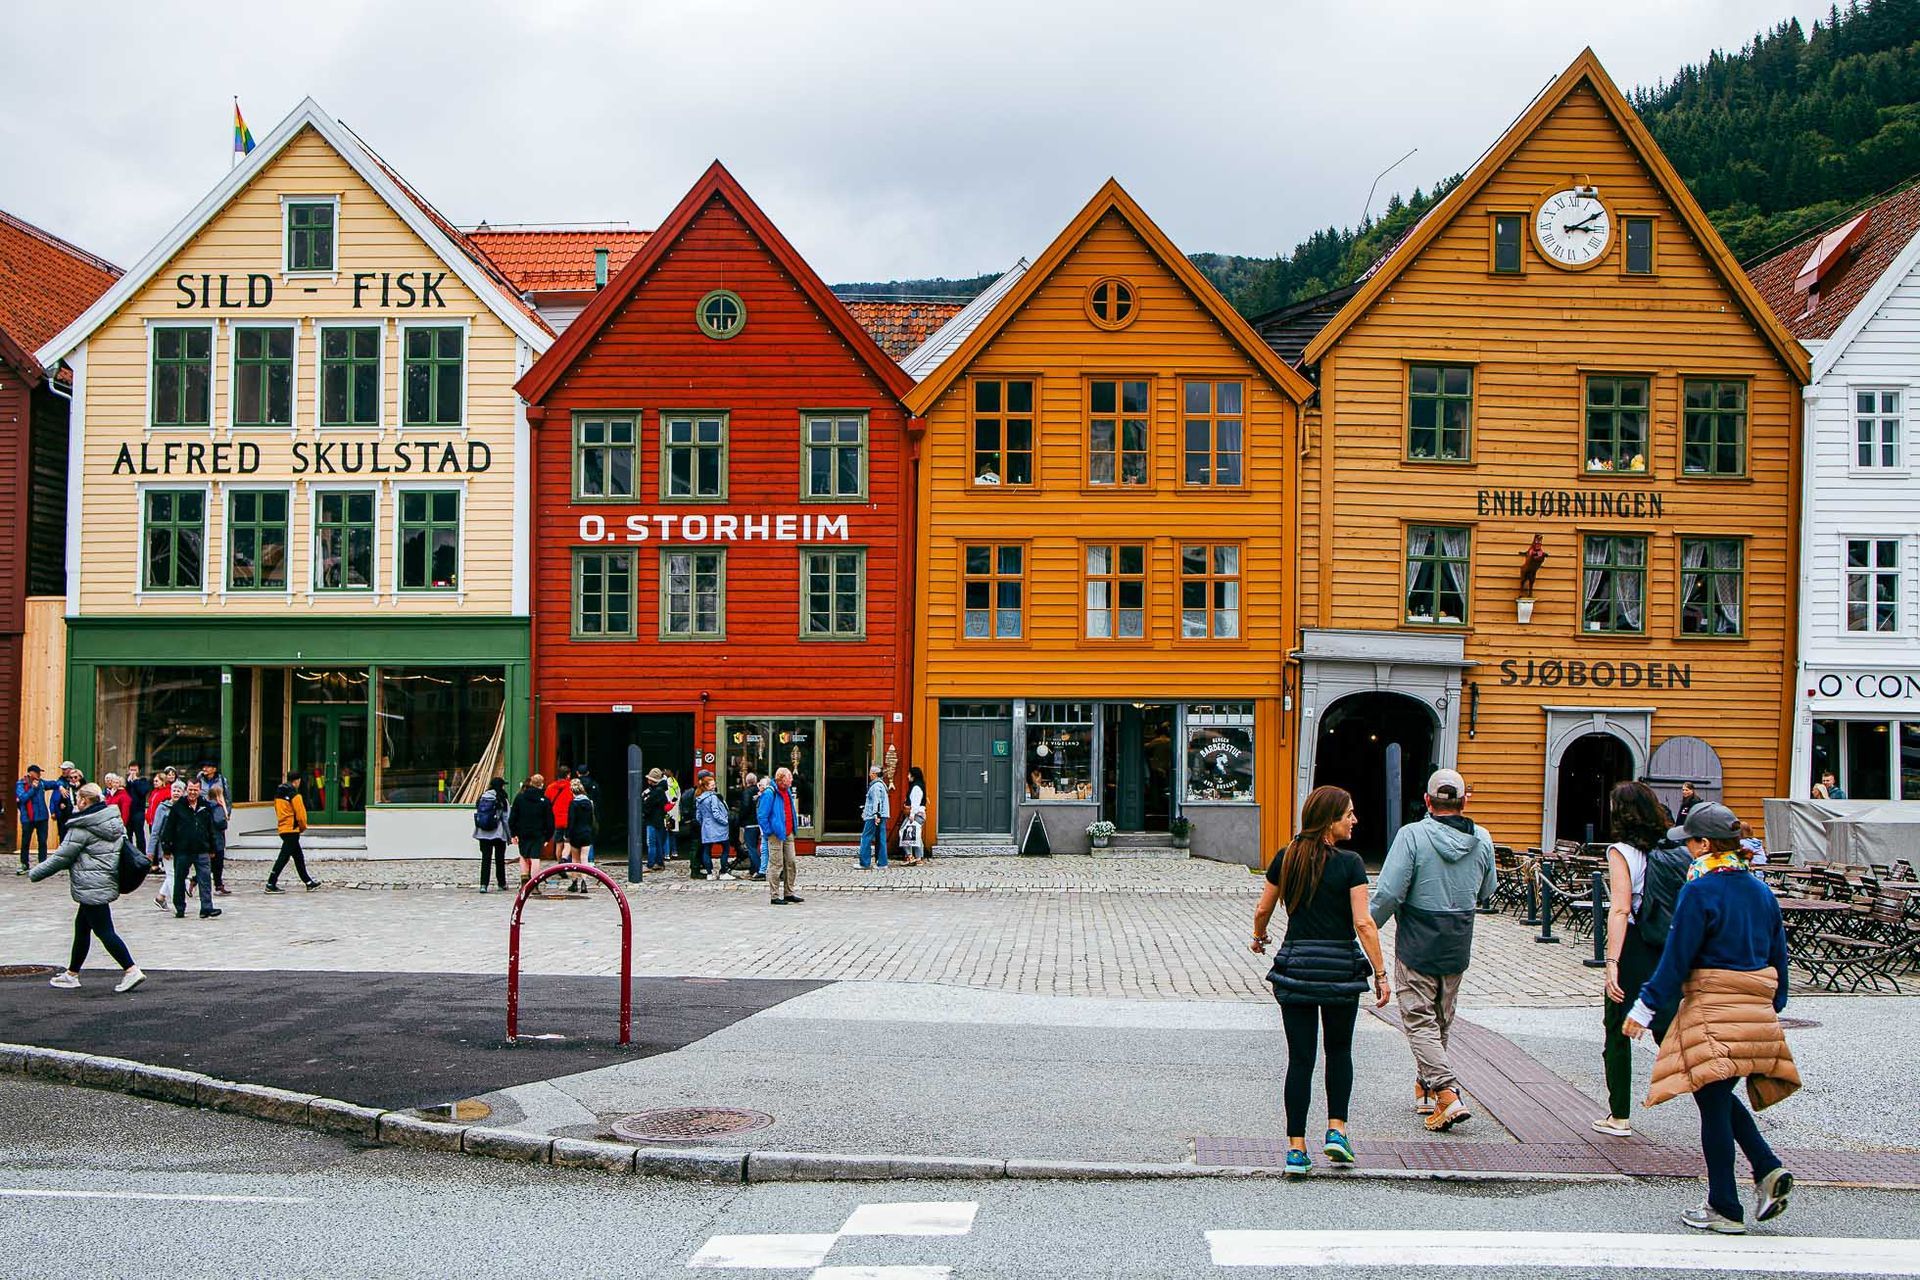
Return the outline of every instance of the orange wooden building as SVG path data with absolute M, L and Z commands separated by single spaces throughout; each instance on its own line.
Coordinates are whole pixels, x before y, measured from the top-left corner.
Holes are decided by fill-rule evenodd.
M 1644 775 L 1672 798 L 1686 779 L 1758 823 L 1762 798 L 1784 793 L 1794 637 L 1787 613 L 1796 575 L 1798 402 L 1807 356 L 1764 305 L 1628 103 L 1588 50 L 1545 90 L 1452 191 L 1356 287 L 1257 319 L 1262 332 L 1317 379 L 1321 399 L 1305 421 L 1297 523 L 1302 567 L 1298 791 L 1328 781 L 1349 787 L 1361 801 L 1360 848 L 1380 850 L 1396 824 L 1415 815 L 1427 771 L 1456 763 L 1477 792 L 1472 811 L 1504 843 L 1531 845 L 1605 832 L 1604 795 L 1617 780 Z
M 1086 850 L 1092 821 L 1112 821 L 1121 839 L 1164 844 L 1177 819 L 1188 819 L 1195 852 L 1256 865 L 1270 854 L 1290 814 L 1289 742 L 1282 709 L 1284 660 L 1294 635 L 1293 463 L 1298 407 L 1312 389 L 1269 349 L 1116 182 L 1108 182 L 1030 267 L 1016 267 L 904 362 L 922 380 L 905 402 L 927 425 L 920 448 L 919 623 L 914 642 L 914 760 L 928 770 L 940 842 L 1024 840 L 1037 817 L 1054 852 Z

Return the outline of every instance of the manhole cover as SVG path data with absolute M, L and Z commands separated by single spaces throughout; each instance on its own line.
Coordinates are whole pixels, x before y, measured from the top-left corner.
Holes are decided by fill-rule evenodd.
M 772 1115 L 752 1110 L 711 1107 L 653 1109 L 627 1116 L 614 1122 L 612 1129 L 616 1136 L 630 1142 L 702 1141 L 766 1128 L 774 1122 Z
M 45 964 L 9 964 L 0 966 L 0 979 L 45 977 L 58 971 L 57 966 Z
M 1782 1017 L 1778 1020 L 1784 1029 L 1797 1029 L 1816 1028 L 1822 1026 L 1820 1022 L 1811 1019 L 1792 1017 Z

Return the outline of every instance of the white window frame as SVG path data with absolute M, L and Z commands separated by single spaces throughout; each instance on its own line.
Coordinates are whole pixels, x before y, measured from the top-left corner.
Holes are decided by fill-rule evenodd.
M 214 316 L 195 319 L 182 318 L 152 319 L 146 320 L 146 349 L 143 376 L 145 383 L 145 409 L 142 430 L 146 436 L 154 433 L 205 432 L 211 437 L 219 420 L 217 397 L 220 336 L 223 326 Z M 156 387 L 154 376 L 155 333 L 161 329 L 196 329 L 206 329 L 210 332 L 209 369 L 209 422 L 205 425 L 155 424 L 154 417 Z
M 1907 475 L 1909 470 L 1909 407 L 1915 390 L 1903 384 L 1849 384 L 1846 389 L 1846 453 L 1848 474 L 1866 477 L 1897 477 Z M 1872 464 L 1863 465 L 1859 462 L 1857 428 L 1862 417 L 1857 408 L 1858 396 L 1869 393 L 1878 396 L 1889 393 L 1898 395 L 1900 406 L 1897 417 L 1897 460 L 1891 467 Z M 1871 416 L 1877 421 L 1883 421 L 1886 415 L 1876 410 Z M 1880 448 L 1876 440 L 1875 453 Z
M 377 597 L 382 589 L 380 570 L 382 560 L 379 550 L 383 529 L 384 485 L 362 483 L 315 483 L 308 486 L 308 593 L 314 601 L 333 599 L 368 599 Z M 374 521 L 372 533 L 371 580 L 367 588 L 322 588 L 317 581 L 321 558 L 317 552 L 318 518 L 321 494 L 334 492 L 366 492 L 374 495 Z
M 387 428 L 390 400 L 387 395 L 389 342 L 387 322 L 379 316 L 352 319 L 330 318 L 313 320 L 313 420 L 316 433 L 381 432 Z M 334 328 L 375 328 L 379 332 L 377 362 L 378 377 L 377 396 L 379 404 L 376 423 L 349 425 L 328 425 L 324 419 L 324 334 Z
M 221 542 L 219 596 L 224 602 L 230 594 L 243 600 L 289 601 L 293 598 L 296 578 L 293 560 L 295 553 L 294 532 L 297 527 L 296 507 L 297 487 L 289 482 L 248 483 L 244 478 L 235 478 L 221 485 Z M 230 534 L 233 496 L 236 491 L 253 492 L 283 492 L 287 498 L 288 561 L 286 578 L 287 586 L 283 591 L 245 589 L 235 589 L 230 582 L 230 547 L 227 540 Z
M 404 432 L 444 432 L 457 430 L 464 439 L 469 430 L 472 375 L 472 336 L 470 318 L 463 316 L 432 319 L 422 317 L 397 319 L 394 347 L 394 381 L 395 389 L 393 422 L 397 430 Z M 443 329 L 458 328 L 462 335 L 461 390 L 460 418 L 458 424 L 408 424 L 405 418 L 406 368 L 406 335 L 410 329 Z
M 450 479 L 391 481 L 392 501 L 390 568 L 391 594 L 398 599 L 428 599 L 463 603 L 466 595 L 468 562 L 465 555 L 469 495 L 467 479 Z M 458 586 L 452 590 L 429 588 L 405 588 L 402 583 L 401 513 L 400 508 L 402 492 L 456 490 L 459 502 L 456 542 L 456 573 Z
M 341 194 L 282 194 L 280 198 L 280 233 L 279 274 L 282 281 L 295 280 L 323 280 L 336 281 L 340 278 L 343 242 L 340 208 L 342 201 Z M 333 211 L 334 242 L 333 267 L 328 270 L 294 271 L 288 267 L 290 253 L 289 206 L 295 204 L 323 204 L 331 204 Z
M 299 319 L 258 319 L 232 318 L 225 323 L 228 339 L 228 362 L 229 372 L 225 429 L 230 433 L 237 430 L 297 434 L 299 429 L 298 394 L 302 324 Z M 238 363 L 237 359 L 238 341 L 233 331 L 240 328 L 259 329 L 287 329 L 293 336 L 290 372 L 290 422 L 284 426 L 239 425 L 236 421 Z
M 149 599 L 182 600 L 199 599 L 203 604 L 214 594 L 208 571 L 213 545 L 211 525 L 215 485 L 211 482 L 185 483 L 158 480 L 136 484 L 135 490 L 138 507 L 138 531 L 134 566 L 135 578 L 133 592 L 136 605 Z M 199 491 L 203 499 L 203 532 L 201 554 L 200 589 L 150 589 L 145 586 L 147 512 L 146 497 L 149 491 L 187 492 Z
M 1910 630 L 1908 612 L 1908 538 L 1898 533 L 1848 533 L 1841 536 L 1838 548 L 1838 559 L 1840 571 L 1838 629 L 1842 639 L 1861 642 L 1885 641 L 1907 635 Z M 1870 544 L 1888 541 L 1896 543 L 1896 607 L 1895 626 L 1891 631 L 1853 630 L 1848 625 L 1848 604 L 1847 581 L 1856 571 L 1849 568 L 1847 561 L 1848 544 L 1855 541 L 1864 541 Z M 1875 576 L 1886 571 L 1870 567 L 1863 572 Z

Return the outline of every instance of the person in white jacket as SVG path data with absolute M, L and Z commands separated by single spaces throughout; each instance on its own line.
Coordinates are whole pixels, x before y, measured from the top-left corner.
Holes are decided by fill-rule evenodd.
M 858 855 L 861 869 L 871 869 L 876 862 L 875 853 L 877 849 L 877 865 L 883 868 L 888 865 L 887 830 L 890 817 L 890 799 L 880 766 L 870 765 L 868 773 L 869 781 L 862 812 L 863 826 Z

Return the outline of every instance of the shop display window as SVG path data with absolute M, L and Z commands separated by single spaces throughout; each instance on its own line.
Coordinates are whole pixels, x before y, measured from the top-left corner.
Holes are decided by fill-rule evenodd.
M 138 762 L 149 776 L 168 764 L 184 771 L 198 766 L 202 760 L 218 758 L 221 739 L 220 703 L 221 673 L 219 667 L 108 666 L 96 670 L 95 773 L 123 772 L 127 764 Z
M 1252 703 L 1189 704 L 1186 714 L 1186 802 L 1254 802 L 1255 766 L 1254 712 Z
M 1034 801 L 1094 801 L 1094 773 L 1095 705 L 1090 703 L 1030 702 L 1026 722 L 1027 757 L 1024 778 L 1024 798 Z
M 378 675 L 378 769 L 374 800 L 392 804 L 470 804 L 477 801 L 488 780 L 503 769 L 506 717 L 506 669 L 497 666 L 380 668 Z
M 818 746 L 822 725 L 816 720 L 721 719 L 718 725 L 727 760 L 726 781 L 730 793 L 736 794 L 748 771 L 760 778 L 768 777 L 783 766 L 793 773 L 793 793 L 799 834 L 811 836 L 814 828 Z

